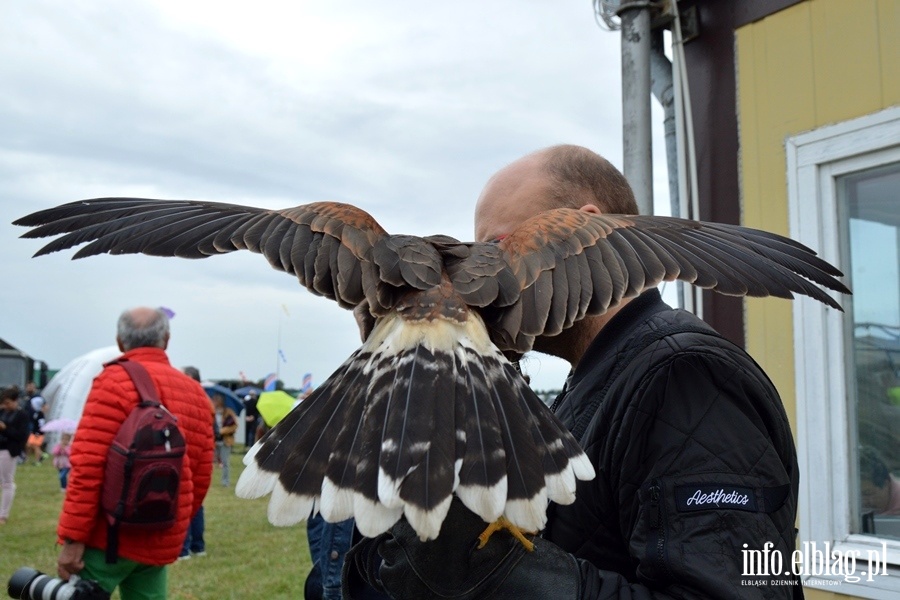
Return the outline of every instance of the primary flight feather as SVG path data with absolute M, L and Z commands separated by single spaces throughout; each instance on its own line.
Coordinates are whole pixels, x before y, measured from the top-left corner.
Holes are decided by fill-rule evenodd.
M 75 202 L 27 215 L 14 224 L 32 227 L 23 237 L 60 236 L 39 250 L 36 256 L 85 244 L 73 257 L 131 253 L 198 258 L 244 249 L 263 254 L 274 268 L 296 276 L 303 286 L 348 308 L 362 307 L 376 322 L 366 341 L 332 376 L 248 452 L 236 493 L 247 498 L 271 494 L 268 519 L 279 526 L 297 523 L 318 510 L 329 522 L 354 517 L 363 535 L 377 536 L 404 515 L 423 540 L 436 537 L 454 495 L 488 523 L 502 516 L 525 530 L 539 530 L 545 525 L 547 502 L 572 503 L 576 481 L 594 477 L 592 465 L 569 433 L 535 395 L 502 353 L 530 351 L 536 336 L 557 334 L 587 316 L 597 315 L 661 282 L 679 279 L 729 295 L 793 297 L 798 292 L 839 309 L 839 304 L 823 288 L 850 293 L 836 278 L 842 274 L 808 248 L 786 237 L 742 227 L 651 216 L 599 215 L 571 209 L 552 209 L 529 219 L 497 243 L 464 243 L 445 236 L 389 235 L 367 212 L 346 204 L 324 202 L 277 210 L 202 201 L 107 198 Z

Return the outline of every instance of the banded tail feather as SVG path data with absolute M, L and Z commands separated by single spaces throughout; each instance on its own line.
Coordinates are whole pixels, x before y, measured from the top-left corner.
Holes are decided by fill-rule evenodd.
M 237 495 L 251 499 L 271 493 L 268 520 L 277 525 L 292 525 L 319 511 L 329 522 L 354 517 L 362 534 L 372 537 L 386 531 L 404 515 L 423 540 L 437 537 L 454 492 L 467 507 L 489 523 L 504 515 L 514 524 L 526 530 L 539 530 L 545 525 L 547 502 L 572 503 L 577 479 L 593 479 L 594 468 L 566 429 L 542 403 L 489 338 L 484 323 L 476 313 L 468 312 L 464 320 L 442 319 L 416 322 L 394 314 L 380 320 L 366 342 L 318 389 L 271 430 L 245 456 L 246 467 L 236 487 Z

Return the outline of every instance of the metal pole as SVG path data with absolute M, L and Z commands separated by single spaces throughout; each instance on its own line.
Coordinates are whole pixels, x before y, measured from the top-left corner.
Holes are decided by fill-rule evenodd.
M 650 64 L 651 68 L 652 90 L 654 95 L 664 110 L 664 129 L 669 187 L 670 207 L 670 214 L 677 217 L 681 215 L 681 206 L 679 195 L 678 153 L 677 146 L 673 65 L 665 55 L 661 31 L 653 31 L 652 36 Z M 689 291 L 683 281 L 676 281 L 676 295 L 679 307 L 686 307 L 685 293 Z
M 665 55 L 664 51 L 661 31 L 655 31 L 652 35 L 650 68 L 651 66 L 651 85 L 653 94 L 663 109 L 664 113 L 663 127 L 666 151 L 671 216 L 679 216 L 680 207 L 678 177 L 678 165 L 675 117 L 675 99 L 672 64 Z
M 651 126 L 650 102 L 651 92 L 650 59 L 651 40 L 650 31 L 651 3 L 645 0 L 623 0 L 617 13 L 621 22 L 623 129 L 623 152 L 624 174 L 633 189 L 640 213 L 653 214 Z

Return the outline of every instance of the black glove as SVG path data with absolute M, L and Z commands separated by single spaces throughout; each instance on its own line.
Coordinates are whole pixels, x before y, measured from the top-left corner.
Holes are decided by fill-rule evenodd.
M 483 598 L 499 599 L 554 598 L 575 600 L 579 598 L 580 570 L 574 557 L 541 538 L 534 538 L 535 550 L 530 552 L 504 529 L 494 533 L 485 547 L 478 550 L 478 536 L 488 526 L 479 517 L 464 507 L 455 497 L 438 539 L 422 543 L 415 532 L 405 519 L 395 525 L 388 536 L 362 542 L 354 561 L 360 573 L 372 586 L 381 589 L 397 600 L 412 599 L 422 600 L 435 599 L 471 600 Z M 383 559 L 379 569 L 373 547 Z
M 378 574 L 383 560 L 378 552 L 379 546 L 390 537 L 391 533 L 385 533 L 373 538 L 365 538 L 350 548 L 345 557 L 342 569 L 341 591 L 343 600 L 361 600 L 372 594 L 370 592 L 383 594 L 387 598 L 387 594 L 382 585 Z

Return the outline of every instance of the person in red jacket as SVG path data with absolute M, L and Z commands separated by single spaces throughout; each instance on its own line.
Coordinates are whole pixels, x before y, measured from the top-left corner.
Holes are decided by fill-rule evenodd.
M 59 540 L 63 545 L 58 560 L 58 575 L 66 580 L 73 574 L 99 582 L 101 586 L 111 592 L 118 587 L 122 600 L 166 599 L 167 580 L 166 565 L 176 561 L 192 517 L 200 508 L 210 484 L 212 471 L 213 441 L 207 397 L 201 385 L 171 366 L 165 352 L 169 339 L 169 322 L 165 312 L 152 308 L 136 308 L 121 313 L 117 329 L 117 343 L 125 358 L 138 362 L 148 371 L 164 406 L 176 416 L 186 443 L 177 520 L 174 526 L 160 531 L 119 531 L 118 561 L 114 564 L 105 564 L 107 522 L 100 508 L 104 474 L 108 450 L 120 426 L 140 399 L 135 387 L 126 371 L 118 366 L 109 366 L 94 380 L 72 445 L 70 479 L 57 530 Z

